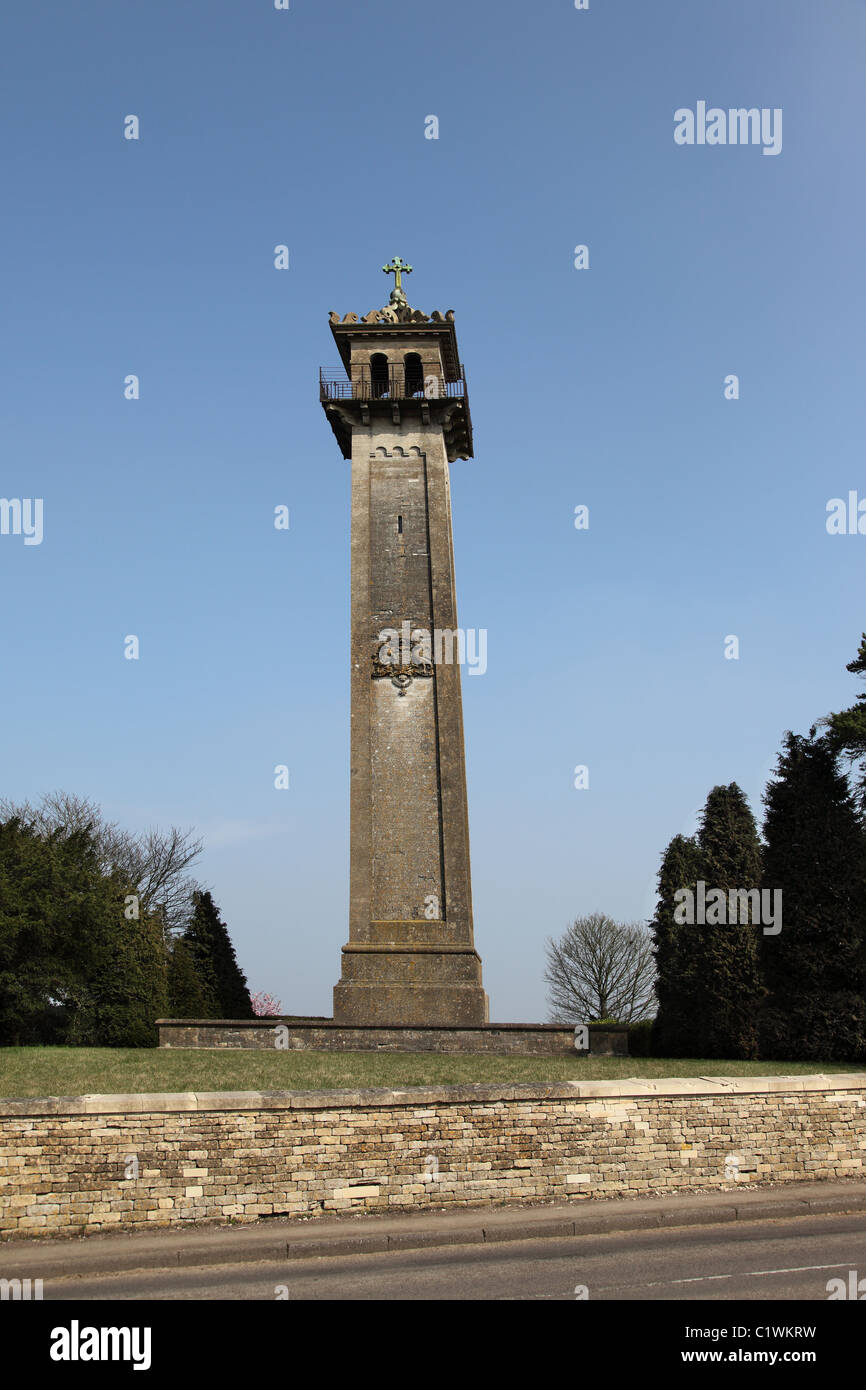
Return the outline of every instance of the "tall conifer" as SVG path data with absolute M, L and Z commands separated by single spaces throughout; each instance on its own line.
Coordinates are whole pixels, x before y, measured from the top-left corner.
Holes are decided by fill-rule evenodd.
M 832 751 L 848 759 L 851 766 L 857 768 L 854 784 L 855 795 L 861 810 L 866 809 L 866 689 L 857 695 L 855 704 L 846 710 L 827 716 L 822 722 L 828 729 L 828 738 Z M 866 679 L 866 633 L 863 633 L 856 659 L 847 664 L 846 670 Z
M 234 949 L 226 926 L 222 919 L 209 891 L 198 891 L 193 895 L 194 911 L 188 927 L 181 938 L 191 953 L 206 989 L 212 997 L 215 1012 L 212 1016 L 227 1018 L 253 1018 L 253 1014 L 246 977 L 238 965 Z
M 657 973 L 655 988 L 659 1006 L 652 1037 L 652 1049 L 655 1056 L 692 1056 L 696 1040 L 693 1003 L 695 959 L 693 935 L 695 928 L 674 921 L 675 895 L 682 888 L 694 892 L 701 870 L 701 854 L 694 838 L 676 834 L 664 853 L 659 873 L 659 898 L 651 927 Z
M 758 1055 L 757 1012 L 763 993 L 760 976 L 758 938 L 762 927 L 753 921 L 739 922 L 740 911 L 731 911 L 730 891 L 760 889 L 762 881 L 762 852 L 755 821 L 743 792 L 735 782 L 725 786 L 715 786 L 708 795 L 697 837 L 707 895 L 714 889 L 721 890 L 726 900 L 723 911 L 712 914 L 708 904 L 706 924 L 695 924 L 695 980 L 693 1008 L 698 1040 L 697 1055 L 713 1058 L 755 1059 Z M 723 919 L 717 922 L 710 919 L 716 915 Z
M 846 778 L 839 769 L 830 738 L 813 736 L 786 734 L 775 777 L 765 790 L 765 887 L 782 893 L 782 930 L 778 935 L 761 937 L 761 957 L 768 994 L 761 1020 L 761 1055 L 778 1058 L 829 1060 L 860 1060 L 866 1050 L 866 841 Z

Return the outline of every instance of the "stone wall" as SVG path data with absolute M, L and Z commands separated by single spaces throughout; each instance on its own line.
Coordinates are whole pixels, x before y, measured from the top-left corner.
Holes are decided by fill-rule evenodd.
M 471 1086 L 361 1091 L 132 1095 L 0 1101 L 0 1229 L 5 1235 L 155 1226 L 195 1221 L 251 1220 L 273 1214 L 304 1217 L 356 1210 L 379 1211 L 729 1188 L 739 1183 L 862 1176 L 866 1165 L 866 1074 L 830 1076 L 561 1083 L 547 1085 Z
M 331 1051 L 431 1052 L 457 1054 L 487 1053 L 499 1055 L 569 1055 L 575 1052 L 574 1030 L 570 1025 L 544 1024 L 534 1025 L 510 1024 L 428 1028 L 338 1024 L 331 1020 L 271 1019 L 248 1020 L 159 1020 L 159 1046 L 179 1048 L 235 1048 Z M 590 1051 L 599 1055 L 627 1054 L 628 1028 L 600 1029 L 590 1027 Z

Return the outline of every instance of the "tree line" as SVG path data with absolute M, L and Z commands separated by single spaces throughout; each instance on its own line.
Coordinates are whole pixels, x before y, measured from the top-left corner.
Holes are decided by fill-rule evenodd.
M 0 800 L 0 1045 L 63 1044 L 82 1046 L 152 1046 L 157 1042 L 155 1020 L 164 1016 L 250 1018 L 253 1014 L 246 978 L 238 964 L 228 931 L 211 896 L 188 873 L 202 847 L 189 830 L 151 830 L 137 835 L 105 820 L 98 805 L 77 796 L 54 792 L 35 805 Z
M 866 1055 L 866 691 L 862 691 L 850 708 L 820 719 L 805 736 L 786 732 L 773 776 L 764 792 L 762 837 L 742 789 L 734 782 L 710 790 L 694 836 L 674 835 L 663 854 L 658 882 L 659 899 L 648 932 L 637 924 L 618 924 L 599 913 L 576 921 L 559 942 L 549 941 L 547 974 L 554 1017 L 584 1022 L 605 1015 L 628 1023 L 651 1017 L 650 984 L 658 1004 L 648 1044 L 655 1056 L 794 1060 L 865 1061 Z M 848 672 L 866 678 L 866 632 Z

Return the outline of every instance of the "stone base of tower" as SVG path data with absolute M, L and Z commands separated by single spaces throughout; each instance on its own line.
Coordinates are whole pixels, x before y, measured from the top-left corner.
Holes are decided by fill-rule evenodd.
M 489 1019 L 488 997 L 481 984 L 481 960 L 474 948 L 451 948 L 385 947 L 351 944 L 344 947 L 342 977 L 334 990 L 334 1022 L 343 1025 L 380 1025 L 404 1027 L 456 1027 L 488 1024 Z

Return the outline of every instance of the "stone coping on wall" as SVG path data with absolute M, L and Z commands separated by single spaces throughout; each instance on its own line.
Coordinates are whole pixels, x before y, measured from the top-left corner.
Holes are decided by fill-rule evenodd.
M 484 1032 L 499 1031 L 569 1033 L 573 1034 L 575 1025 L 570 1023 L 469 1023 L 449 1024 L 395 1025 L 380 1023 L 342 1023 L 328 1017 L 298 1016 L 258 1016 L 252 1019 L 170 1018 L 156 1020 L 156 1027 L 196 1027 L 247 1028 L 268 1027 L 283 1024 L 320 1029 L 331 1029 L 343 1031 L 404 1031 L 415 1029 L 426 1032 Z M 589 1023 L 588 1028 L 617 1033 L 629 1032 L 629 1025 L 612 1025 Z
M 486 1084 L 307 1091 L 177 1092 L 81 1095 L 72 1097 L 0 1098 L 0 1117 L 57 1115 L 282 1110 L 331 1110 L 387 1108 L 441 1104 L 488 1104 L 498 1102 L 634 1098 L 652 1096 L 659 1098 L 733 1094 L 750 1095 L 804 1092 L 860 1090 L 866 1088 L 866 1072 L 753 1077 L 643 1078 L 569 1081 L 546 1084 Z

